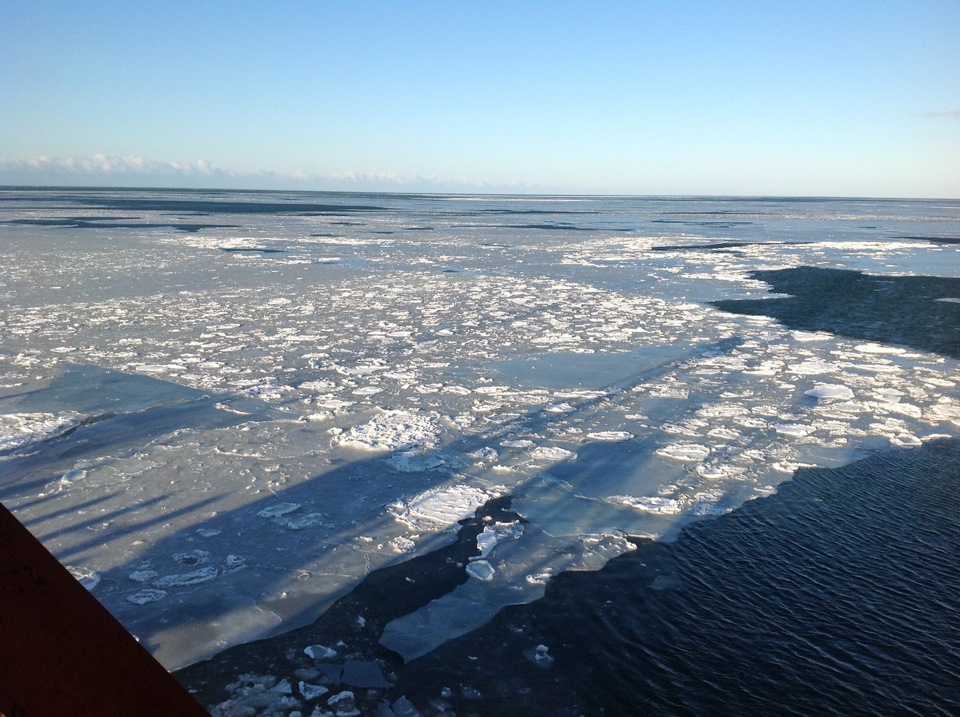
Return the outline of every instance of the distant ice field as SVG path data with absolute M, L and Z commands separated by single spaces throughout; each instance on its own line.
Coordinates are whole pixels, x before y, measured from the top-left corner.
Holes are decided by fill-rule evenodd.
M 750 273 L 802 267 L 851 270 L 890 280 L 920 276 L 960 279 L 960 201 L 523 197 L 7 188 L 0 198 L 0 498 L 170 670 L 183 667 L 234 645 L 308 624 L 373 570 L 424 554 L 450 541 L 460 522 L 489 500 L 507 495 L 526 523 L 490 524 L 460 588 L 386 627 L 382 644 L 411 659 L 488 620 L 500 606 L 531 601 L 562 570 L 594 570 L 633 547 L 629 535 L 674 540 L 683 527 L 771 493 L 802 466 L 838 467 L 866 455 L 960 433 L 960 370 L 956 356 L 839 332 L 795 329 L 770 317 L 722 311 L 709 302 L 782 297 Z M 940 312 L 958 306 L 960 290 L 930 299 Z

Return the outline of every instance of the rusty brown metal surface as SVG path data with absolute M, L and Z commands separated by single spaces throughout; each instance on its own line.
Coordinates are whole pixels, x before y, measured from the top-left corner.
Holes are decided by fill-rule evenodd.
M 164 716 L 209 717 L 208 713 L 115 619 L 6 508 L 0 505 L 0 717 Z

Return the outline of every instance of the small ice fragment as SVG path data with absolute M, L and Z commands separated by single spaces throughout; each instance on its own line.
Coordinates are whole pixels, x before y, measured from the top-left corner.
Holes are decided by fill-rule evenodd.
M 357 389 L 352 392 L 354 395 L 365 396 L 371 396 L 379 393 L 385 390 L 381 387 L 377 386 L 366 386 Z
M 672 444 L 663 447 L 657 450 L 656 454 L 664 457 L 686 462 L 697 462 L 703 460 L 710 454 L 710 448 L 699 444 Z
M 264 509 L 258 512 L 258 516 L 266 518 L 272 518 L 281 516 L 296 511 L 302 506 L 296 503 L 292 503 L 282 502 Z
M 627 506 L 636 510 L 653 513 L 662 514 L 679 514 L 682 510 L 681 503 L 676 499 L 652 496 L 643 496 L 639 497 L 624 495 L 614 495 L 607 498 L 608 502 Z
M 68 566 L 67 569 L 80 584 L 89 591 L 93 591 L 101 581 L 101 576 L 96 572 L 87 568 Z
M 479 558 L 486 558 L 496 545 L 505 540 L 512 540 L 520 538 L 523 532 L 523 525 L 518 521 L 507 524 L 486 525 L 482 533 L 477 538 L 477 546 L 480 551 Z
M 626 441 L 635 437 L 632 433 L 624 431 L 600 431 L 600 432 L 587 433 L 587 438 L 600 441 Z
M 403 473 L 411 473 L 432 470 L 444 466 L 446 462 L 439 454 L 431 453 L 426 453 L 419 449 L 412 449 L 412 450 L 396 453 L 385 462 L 396 470 Z
M 831 399 L 850 400 L 854 398 L 854 394 L 852 390 L 845 386 L 837 384 L 816 384 L 814 388 L 809 390 L 805 391 L 805 395 L 820 399 Z
M 298 687 L 301 695 L 305 700 L 313 700 L 318 698 L 329 692 L 328 688 L 324 686 L 311 684 L 300 680 Z
M 246 562 L 246 558 L 231 554 L 226 557 L 225 563 L 225 570 L 234 570 L 242 566 Z
M 399 554 L 403 554 L 412 552 L 415 549 L 416 545 L 412 540 L 403 536 L 398 536 L 388 542 L 393 551 Z
M 742 474 L 746 472 L 746 468 L 741 466 L 734 466 L 726 464 L 721 465 L 704 463 L 697 466 L 696 469 L 697 474 L 706 479 L 717 479 L 726 478 Z
M 467 456 L 479 461 L 490 461 L 498 459 L 499 454 L 493 447 L 485 447 L 467 454 Z
M 220 534 L 221 530 L 217 529 L 205 528 L 201 528 L 196 531 L 201 537 L 206 538 L 213 537 Z
M 829 339 L 831 335 L 824 332 L 813 332 L 799 331 L 800 330 L 790 332 L 793 339 L 800 342 L 806 342 L 823 341 Z
M 144 589 L 128 596 L 126 599 L 130 602 L 139 605 L 143 605 L 161 600 L 167 596 L 167 592 L 163 590 L 151 589 Z
M 573 412 L 576 409 L 568 403 L 560 403 L 558 404 L 551 404 L 546 406 L 543 410 L 550 413 L 556 413 L 560 414 Z
M 509 448 L 528 448 L 533 446 L 534 444 L 532 440 L 524 439 L 511 439 L 507 440 L 501 441 L 500 445 Z
M 547 584 L 552 576 L 552 573 L 548 571 L 538 573 L 525 575 L 526 582 L 532 585 L 542 586 Z
M 523 651 L 523 655 L 532 662 L 537 665 L 544 668 L 548 668 L 554 663 L 554 658 L 549 655 L 548 648 L 544 645 L 541 644 L 534 648 Z
M 323 524 L 321 513 L 310 513 L 305 515 L 290 519 L 285 522 L 286 527 L 294 530 L 298 530 L 314 526 Z
M 362 714 L 355 708 L 355 697 L 353 691 L 343 691 L 331 697 L 327 702 L 328 706 L 334 709 L 334 712 L 337 717 L 351 717 Z
M 466 566 L 466 570 L 469 575 L 482 581 L 491 581 L 496 573 L 496 571 L 488 561 L 484 560 L 477 560 L 470 563 Z
M 64 473 L 60 479 L 62 483 L 67 484 L 75 482 L 87 476 L 87 471 L 82 469 L 76 469 Z
M 332 658 L 337 656 L 337 651 L 323 645 L 318 644 L 305 647 L 303 651 L 308 657 L 319 660 Z
M 409 700 L 404 696 L 402 696 L 392 703 L 391 708 L 395 717 L 421 717 L 419 712 Z
M 905 349 L 897 347 L 884 345 L 875 343 L 868 343 L 855 346 L 855 350 L 861 353 L 870 354 L 901 354 L 906 353 Z
M 577 457 L 576 453 L 559 447 L 549 446 L 541 446 L 534 449 L 531 453 L 532 457 L 537 460 L 556 461 L 560 461 L 573 460 Z
M 289 680 L 283 679 L 272 687 L 269 691 L 275 693 L 287 695 L 292 694 L 293 690 Z
M 158 572 L 151 570 L 140 570 L 129 574 L 129 579 L 136 582 L 145 583 L 159 576 Z

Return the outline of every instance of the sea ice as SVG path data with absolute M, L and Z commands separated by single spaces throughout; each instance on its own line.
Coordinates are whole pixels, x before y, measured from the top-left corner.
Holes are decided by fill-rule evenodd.
M 560 447 L 552 446 L 540 446 L 531 451 L 531 455 L 535 460 L 554 462 L 575 460 L 578 455 L 574 452 Z
M 497 572 L 494 568 L 487 560 L 476 560 L 467 564 L 466 571 L 470 576 L 482 581 L 491 581 Z
M 586 434 L 588 439 L 600 441 L 611 441 L 613 442 L 630 440 L 634 438 L 634 434 L 624 431 L 598 431 Z
M 342 445 L 378 451 L 396 451 L 407 450 L 421 446 L 428 447 L 435 446 L 441 431 L 434 416 L 402 410 L 383 410 L 380 414 L 369 420 L 366 424 L 352 427 L 349 432 L 340 437 L 339 441 Z
M 415 530 L 435 530 L 445 528 L 473 515 L 477 508 L 495 496 L 488 492 L 468 484 L 458 483 L 428 489 L 406 501 L 400 501 L 389 506 L 391 513 L 399 520 Z
M 657 450 L 655 454 L 675 460 L 687 462 L 697 462 L 703 460 L 709 456 L 711 451 L 708 447 L 701 444 L 670 444 Z
M 639 497 L 624 495 L 613 495 L 606 499 L 609 503 L 624 505 L 640 511 L 664 514 L 679 514 L 682 510 L 682 506 L 679 500 L 671 498 L 648 496 Z
M 75 579 L 89 591 L 93 591 L 101 582 L 101 575 L 98 573 L 88 568 L 73 566 L 66 566 L 68 571 L 72 574 Z
M 308 646 L 303 649 L 304 654 L 316 660 L 324 660 L 333 658 L 337 656 L 337 651 L 332 648 L 322 645 L 317 644 Z
M 837 384 L 816 384 L 814 388 L 809 390 L 805 391 L 805 395 L 820 399 L 828 399 L 851 400 L 854 398 L 854 392 L 846 386 Z
M 505 540 L 514 540 L 520 538 L 523 532 L 523 525 L 518 521 L 506 524 L 497 523 L 493 525 L 487 525 L 477 538 L 477 546 L 480 551 L 479 558 L 486 558 L 493 549 L 501 542 Z

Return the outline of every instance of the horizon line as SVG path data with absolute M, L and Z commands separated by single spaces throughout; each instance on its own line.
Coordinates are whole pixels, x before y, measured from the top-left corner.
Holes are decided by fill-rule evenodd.
M 112 185 L 78 184 L 0 184 L 0 191 L 15 190 L 66 190 L 155 191 L 218 192 L 324 194 L 416 196 L 431 197 L 476 197 L 576 198 L 659 199 L 745 199 L 768 200 L 782 199 L 820 201 L 960 201 L 960 197 L 923 197 L 813 194 L 707 194 L 685 193 L 656 194 L 549 192 L 460 191 L 436 192 L 392 190 L 328 189 L 241 188 L 221 187 Z

